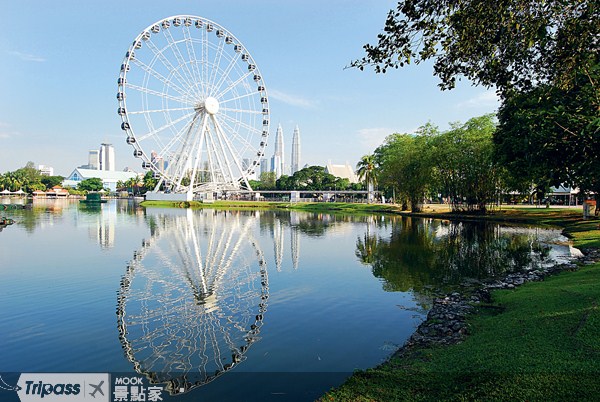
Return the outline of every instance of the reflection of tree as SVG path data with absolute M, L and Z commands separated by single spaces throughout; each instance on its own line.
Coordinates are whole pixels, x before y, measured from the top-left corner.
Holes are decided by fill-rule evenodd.
M 384 279 L 384 289 L 388 291 L 404 291 L 413 290 L 418 292 L 427 291 L 430 287 L 443 288 L 449 285 L 456 285 L 468 278 L 483 279 L 526 268 L 532 268 L 538 265 L 548 252 L 535 239 L 535 234 L 524 231 L 517 232 L 505 229 L 500 225 L 492 223 L 454 223 L 431 220 L 413 219 L 408 216 L 392 221 L 391 236 L 387 240 L 375 234 L 357 238 L 355 255 L 365 264 L 371 265 L 374 276 Z

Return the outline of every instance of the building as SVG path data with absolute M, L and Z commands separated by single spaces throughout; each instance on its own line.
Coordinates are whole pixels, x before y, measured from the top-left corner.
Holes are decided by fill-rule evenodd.
M 292 175 L 300 169 L 301 163 L 301 145 L 299 128 L 296 124 L 293 134 L 292 142 L 291 165 L 290 174 Z
M 54 176 L 54 169 L 51 167 L 43 165 L 38 165 L 38 169 L 41 175 L 46 176 Z
M 260 172 L 259 179 L 262 174 L 270 171 L 269 166 L 268 160 L 265 158 L 261 158 L 260 161 Z
M 284 150 L 283 133 L 282 128 L 280 123 L 276 131 L 275 146 L 275 151 L 273 156 L 271 159 L 271 171 L 275 172 L 277 180 L 285 173 L 284 168 L 285 165 L 284 160 Z
M 125 182 L 130 179 L 139 175 L 135 172 L 119 171 L 111 171 L 77 168 L 63 181 L 63 187 L 70 187 L 75 188 L 81 181 L 92 178 L 99 178 L 103 181 L 104 188 L 107 188 L 111 191 L 116 191 L 116 186 L 119 181 Z
M 333 175 L 337 177 L 349 179 L 350 183 L 358 183 L 359 181 L 358 177 L 355 172 L 353 168 L 347 162 L 343 165 L 335 165 L 328 161 L 326 168 L 326 172 Z
M 115 160 L 115 153 L 113 145 L 104 143 L 102 143 L 99 152 L 99 170 L 108 171 L 113 171 L 116 169 Z
M 100 151 L 98 150 L 89 150 L 88 163 L 88 165 L 87 165 L 89 169 L 94 169 L 98 170 L 100 165 L 100 155 L 99 157 Z

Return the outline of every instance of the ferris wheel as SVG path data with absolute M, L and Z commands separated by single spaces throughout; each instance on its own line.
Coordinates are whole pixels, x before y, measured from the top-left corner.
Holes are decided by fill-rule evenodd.
M 118 114 L 122 119 L 121 127 L 126 133 L 126 140 L 133 148 L 133 155 L 141 160 L 142 168 L 151 170 L 159 180 L 155 193 L 162 189 L 165 193 L 186 194 L 188 201 L 195 193 L 228 190 L 251 189 L 249 180 L 258 168 L 266 146 L 269 133 L 269 112 L 267 92 L 263 78 L 253 57 L 234 35 L 216 23 L 198 16 L 179 15 L 160 20 L 144 29 L 132 42 L 121 65 L 118 81 Z
M 135 251 L 120 282 L 117 307 L 119 338 L 126 357 L 133 365 L 135 371 L 145 376 L 154 384 L 163 384 L 171 394 L 181 394 L 208 383 L 236 367 L 246 359 L 246 353 L 253 344 L 259 340 L 269 296 L 268 272 L 264 255 L 253 234 L 258 218 L 244 214 L 230 215 L 225 212 L 207 211 L 193 211 L 189 209 L 154 213 L 149 210 L 153 226 L 152 238 L 143 241 L 141 249 Z

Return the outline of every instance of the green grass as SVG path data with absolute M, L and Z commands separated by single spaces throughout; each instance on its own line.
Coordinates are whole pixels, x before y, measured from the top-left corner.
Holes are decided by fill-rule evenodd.
M 480 308 L 478 313 L 469 318 L 469 335 L 463 343 L 454 346 L 415 350 L 404 356 L 395 356 L 379 367 L 355 373 L 345 384 L 322 397 L 322 401 L 457 400 L 537 400 L 541 401 L 576 400 L 600 400 L 600 311 L 598 307 L 600 299 L 600 263 L 582 267 L 574 272 L 565 272 L 549 278 L 542 282 L 529 283 L 511 291 L 497 291 L 493 293 L 493 305 Z M 575 246 L 599 248 L 600 244 L 600 232 L 597 220 L 582 221 L 580 210 L 519 209 L 500 212 L 496 218 L 562 226 L 573 239 Z

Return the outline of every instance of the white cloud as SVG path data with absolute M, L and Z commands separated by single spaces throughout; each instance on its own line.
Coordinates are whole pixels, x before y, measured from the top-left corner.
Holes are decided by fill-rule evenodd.
M 292 106 L 295 106 L 307 109 L 315 108 L 318 105 L 314 101 L 294 95 L 287 94 L 283 92 L 276 90 L 269 90 L 268 94 L 272 98 Z
M 483 107 L 488 108 L 492 107 L 496 107 L 499 105 L 500 101 L 495 91 L 496 90 L 488 90 L 477 95 L 469 99 L 458 104 L 457 107 L 460 109 L 476 108 Z
M 45 58 L 35 55 L 18 51 L 11 51 L 12 52 L 8 52 L 24 61 L 41 62 L 45 62 L 46 60 Z

